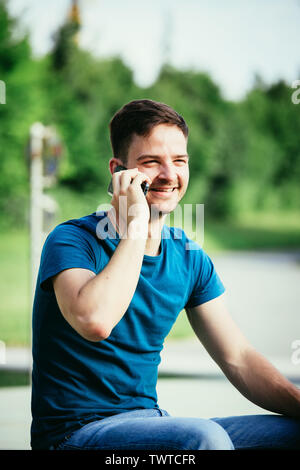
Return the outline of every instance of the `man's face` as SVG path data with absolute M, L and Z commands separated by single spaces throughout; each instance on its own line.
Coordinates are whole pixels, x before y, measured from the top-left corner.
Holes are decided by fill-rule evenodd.
M 150 135 L 146 137 L 135 135 L 129 148 L 127 159 L 127 169 L 136 168 L 150 177 L 152 182 L 147 195 L 147 200 L 149 207 L 153 206 L 164 214 L 167 214 L 173 211 L 186 192 L 189 179 L 189 170 L 187 148 L 187 140 L 180 128 L 174 125 L 161 124 L 154 127 Z

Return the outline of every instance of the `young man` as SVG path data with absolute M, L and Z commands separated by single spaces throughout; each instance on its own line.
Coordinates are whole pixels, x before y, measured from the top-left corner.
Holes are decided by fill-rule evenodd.
M 113 185 L 112 208 L 108 212 L 96 213 L 60 224 L 49 235 L 43 248 L 33 311 L 32 449 L 184 449 L 298 448 L 300 442 L 300 392 L 250 345 L 231 318 L 222 301 L 224 288 L 209 257 L 180 230 L 167 227 L 164 222 L 167 215 L 175 209 L 187 189 L 189 177 L 189 157 L 187 151 L 188 128 L 183 118 L 167 105 L 148 100 L 138 100 L 125 105 L 113 118 L 110 124 L 111 140 L 114 155 L 109 164 Z M 184 308 L 197 336 L 234 386 L 250 400 L 262 407 L 279 414 L 208 419 L 172 417 L 158 406 L 156 393 L 157 369 L 164 340 L 180 312 Z M 141 184 L 149 183 L 149 190 L 145 198 Z M 114 172 L 117 165 L 122 165 L 126 170 Z M 194 248 L 186 250 L 187 242 Z

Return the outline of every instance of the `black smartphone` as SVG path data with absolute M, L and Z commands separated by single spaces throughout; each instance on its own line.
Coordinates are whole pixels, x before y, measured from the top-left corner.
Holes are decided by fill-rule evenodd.
M 145 196 L 146 196 L 149 189 L 149 183 L 147 182 L 143 182 L 141 185 L 141 187 Z M 113 189 L 112 178 L 108 187 L 108 193 L 111 197 L 113 194 Z M 123 166 L 119 165 L 115 167 L 114 173 L 119 171 L 126 170 L 127 170 L 127 168 Z

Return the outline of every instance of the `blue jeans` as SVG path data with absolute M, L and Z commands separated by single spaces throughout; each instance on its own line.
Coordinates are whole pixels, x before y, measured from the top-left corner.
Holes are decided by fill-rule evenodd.
M 138 410 L 122 413 L 89 423 L 65 437 L 64 441 L 53 449 L 58 450 L 218 450 L 251 449 L 300 449 L 300 420 L 277 415 L 249 415 L 207 419 L 187 417 L 172 417 L 164 410 L 159 408 Z

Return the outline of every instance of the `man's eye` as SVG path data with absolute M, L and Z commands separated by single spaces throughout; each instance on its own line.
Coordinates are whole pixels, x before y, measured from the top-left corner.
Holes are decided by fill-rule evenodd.
M 157 162 L 156 160 L 152 160 L 144 162 L 144 164 L 154 163 L 158 163 Z

